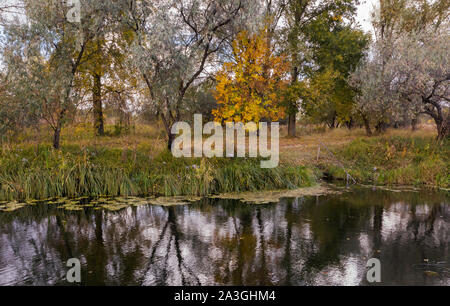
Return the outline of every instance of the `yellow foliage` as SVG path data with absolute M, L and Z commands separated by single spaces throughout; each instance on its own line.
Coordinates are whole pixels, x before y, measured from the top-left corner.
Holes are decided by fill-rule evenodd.
M 217 82 L 215 97 L 220 107 L 212 112 L 217 121 L 236 122 L 245 122 L 253 121 L 259 123 L 263 118 L 276 121 L 285 116 L 285 110 L 283 106 L 283 96 L 288 84 L 286 78 L 290 68 L 289 63 L 284 55 L 276 55 L 266 28 L 262 28 L 259 33 L 251 34 L 245 31 L 241 32 L 233 43 L 233 51 L 234 61 L 225 63 L 216 76 Z

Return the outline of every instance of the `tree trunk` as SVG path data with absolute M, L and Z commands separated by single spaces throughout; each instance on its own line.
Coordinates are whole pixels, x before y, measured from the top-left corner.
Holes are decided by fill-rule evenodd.
M 166 133 L 168 137 L 167 147 L 169 151 L 171 151 L 173 142 L 174 141 L 176 136 L 171 133 L 172 129 L 172 124 L 168 121 L 166 116 L 162 113 L 159 114 L 159 115 L 163 123 Z
M 60 146 L 60 141 L 61 127 L 59 123 L 58 122 L 58 126 L 54 129 L 53 144 L 53 146 L 55 150 L 59 150 Z
M 174 135 L 170 133 L 168 135 L 168 150 L 170 151 L 172 150 L 172 146 L 173 142 L 175 139 L 175 135 Z
M 329 128 L 332 130 L 333 130 L 338 127 L 336 123 L 337 119 L 337 117 L 336 112 L 334 112 L 328 123 Z
M 289 114 L 288 119 L 288 136 L 291 137 L 296 137 L 296 114 Z
M 385 132 L 386 132 L 387 129 L 386 124 L 384 121 L 379 121 L 377 125 L 376 124 L 376 129 L 377 133 L 381 134 Z
M 372 136 L 372 131 L 370 125 L 370 123 L 366 116 L 362 116 L 362 117 L 364 124 L 367 136 Z
M 103 136 L 105 135 L 104 130 L 104 123 L 102 103 L 102 99 L 101 86 L 102 88 L 101 79 L 101 75 L 97 74 L 92 75 L 94 79 L 93 94 L 93 103 L 94 123 L 94 127 L 96 131 L 97 136 Z
M 414 116 L 411 120 L 411 127 L 412 131 L 417 131 L 418 127 L 417 128 L 418 122 L 418 120 L 416 116 Z
M 450 122 L 447 121 L 449 120 L 444 120 L 440 118 L 439 119 L 435 119 L 436 124 L 438 133 L 437 140 L 440 141 L 441 141 L 449 137 L 450 131 Z
M 352 117 L 345 123 L 348 129 L 350 130 L 354 128 L 354 120 Z
M 298 111 L 297 101 L 289 101 L 290 104 L 288 108 L 288 136 L 291 137 L 296 137 L 296 118 Z M 299 69 L 295 65 L 291 72 L 291 84 L 293 87 L 296 83 L 298 79 L 299 73 Z M 298 61 L 296 60 L 298 56 L 298 55 L 294 53 L 293 55 L 294 61 L 294 62 Z

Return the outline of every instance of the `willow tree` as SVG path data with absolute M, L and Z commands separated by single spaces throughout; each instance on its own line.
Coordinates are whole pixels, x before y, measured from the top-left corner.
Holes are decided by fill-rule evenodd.
M 0 3 L 0 24 L 2 25 L 6 25 L 10 20 L 11 22 L 11 15 L 15 15 L 20 12 L 23 8 L 23 7 L 20 2 L 21 1 L 9 0 L 2 0 L 2 3 Z
M 15 92 L 20 93 L 21 103 L 25 106 L 33 103 L 32 111 L 48 122 L 54 133 L 53 138 L 53 145 L 55 149 L 59 149 L 61 131 L 69 113 L 76 103 L 77 99 L 74 89 L 74 81 L 78 74 L 88 42 L 99 35 L 105 28 L 104 12 L 108 11 L 109 4 L 94 0 L 84 1 L 81 7 L 68 7 L 65 3 L 51 0 L 19 0 L 20 4 L 24 9 L 24 20 L 17 20 L 5 27 L 7 43 L 3 53 L 10 76 L 14 81 Z
M 399 94 L 408 102 L 406 107 L 415 107 L 423 114 L 430 116 L 434 121 L 436 125 L 437 135 L 439 141 L 449 136 L 450 132 L 450 55 L 448 51 L 450 48 L 450 37 L 449 32 L 443 29 L 440 31 L 435 31 L 429 32 L 424 30 L 419 33 L 411 35 L 405 35 L 399 39 L 395 49 L 394 58 L 395 62 L 391 62 L 392 73 L 395 73 L 396 77 L 394 84 Z
M 448 136 L 449 124 L 448 110 L 450 73 L 448 69 L 449 65 L 449 37 L 448 32 L 449 24 L 446 18 L 450 4 L 446 1 L 428 1 L 380 0 L 380 6 L 375 10 L 373 22 L 375 33 L 375 39 L 365 61 L 353 75 L 352 79 L 359 91 L 357 109 L 368 127 L 370 119 L 376 118 L 375 124 L 379 127 L 397 114 L 403 112 L 409 112 L 414 120 L 419 113 L 430 115 L 435 121 L 438 133 L 438 139 Z
M 14 87 L 10 75 L 4 71 L 0 71 L 0 144 L 9 137 L 12 137 L 16 135 L 18 131 L 35 123 L 37 118 L 29 112 L 30 107 L 23 107 L 15 93 Z
M 403 107 L 410 110 L 414 118 L 419 114 L 429 115 L 435 122 L 439 141 L 448 137 L 450 132 L 450 55 L 448 51 L 450 47 L 450 22 L 448 18 L 448 13 L 450 9 L 450 2 L 444 0 L 430 1 L 414 0 L 406 3 L 397 28 L 397 39 L 392 45 L 393 55 L 390 62 L 392 72 L 396 74 L 394 85 L 403 102 Z
M 251 0 L 188 0 L 184 1 L 168 0 L 149 0 L 137 1 L 123 0 L 124 23 L 134 32 L 135 39 L 130 48 L 130 61 L 140 73 L 147 88 L 147 103 L 152 106 L 156 114 L 161 118 L 168 136 L 168 147 L 171 148 L 174 137 L 171 133 L 172 125 L 181 119 L 181 113 L 186 94 L 191 87 L 198 83 L 212 63 L 213 58 L 227 48 L 227 42 L 233 38 L 238 20 L 242 9 Z
M 365 127 L 367 136 L 371 136 L 373 132 L 373 127 L 378 127 L 378 132 L 382 132 L 383 125 L 389 122 L 389 118 L 392 113 L 398 111 L 400 106 L 399 95 L 392 86 L 395 79 L 395 75 L 391 70 L 387 68 L 383 55 L 381 46 L 373 45 L 369 57 L 368 55 L 362 63 L 351 76 L 351 84 L 357 89 L 357 94 L 355 98 L 356 102 L 354 109 L 355 115 L 359 117 Z

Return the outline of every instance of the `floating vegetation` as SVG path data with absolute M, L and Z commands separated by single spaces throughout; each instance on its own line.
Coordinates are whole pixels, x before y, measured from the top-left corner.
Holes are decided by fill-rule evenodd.
M 8 202 L 0 202 L 0 211 L 13 211 L 28 205 L 34 205 L 38 203 L 45 205 L 57 205 L 59 209 L 63 209 L 69 211 L 81 211 L 87 208 L 93 208 L 97 210 L 103 209 L 111 211 L 119 211 L 128 207 L 135 207 L 145 205 L 174 206 L 183 205 L 188 205 L 202 200 L 205 197 L 193 196 L 176 196 L 172 197 L 152 197 L 148 198 L 132 197 L 103 197 L 97 198 L 81 197 L 73 199 L 63 198 L 52 199 L 47 201 L 31 201 L 27 203 Z M 328 194 L 335 194 L 343 192 L 336 188 L 332 188 L 328 186 L 320 185 L 312 187 L 308 187 L 291 190 L 263 191 L 238 193 L 226 193 L 208 197 L 218 199 L 232 199 L 239 200 L 245 203 L 258 204 L 278 203 L 282 198 L 296 198 L 306 196 L 316 196 Z
M 93 202 L 96 206 L 95 210 L 96 209 L 104 209 L 112 211 L 118 211 L 131 206 L 138 207 L 136 206 L 148 205 L 153 198 L 147 198 L 131 197 L 123 198 L 125 197 L 120 197 L 118 198 L 114 198 L 106 199 L 102 198 L 95 201 L 91 202 L 91 205 Z
M 26 200 L 25 203 L 29 205 L 35 205 L 39 203 L 43 202 L 43 200 Z
M 424 259 L 424 263 L 421 264 L 417 264 L 413 266 L 415 269 L 422 270 L 424 274 L 430 277 L 446 277 L 446 278 L 450 277 L 450 269 L 447 263 L 448 262 L 430 262 L 430 260 L 426 259 Z
M 26 206 L 28 204 L 26 203 L 19 203 L 15 201 L 16 202 L 4 203 L 0 203 L 0 211 L 9 212 L 11 212 L 19 209 Z
M 11 212 L 26 206 L 39 204 L 46 205 L 56 205 L 60 209 L 71 211 L 81 211 L 87 208 L 92 208 L 98 210 L 103 209 L 111 211 L 118 211 L 130 207 L 135 207 L 145 205 L 159 205 L 163 206 L 184 205 L 199 201 L 203 198 L 190 196 L 186 197 L 178 197 L 143 198 L 135 197 L 126 197 L 110 198 L 106 197 L 98 198 L 94 198 L 82 197 L 74 199 L 63 198 L 57 199 L 53 199 L 46 201 L 31 201 L 24 203 L 18 203 L 17 201 L 9 202 L 0 202 L 0 211 Z
M 392 192 L 399 193 L 403 192 L 401 190 L 386 188 L 378 188 L 381 190 Z
M 196 202 L 200 201 L 203 197 L 195 197 L 191 196 L 187 197 L 178 196 L 176 197 L 163 197 L 152 199 L 149 203 L 153 205 L 168 206 L 187 205 Z
M 440 276 L 439 273 L 438 273 L 434 271 L 424 271 L 424 275 L 425 274 L 428 276 L 432 277 L 436 277 Z
M 63 205 L 58 208 L 63 209 L 70 211 L 79 211 L 83 210 L 83 205 L 79 205 L 72 203 L 68 203 L 64 205 Z
M 58 198 L 50 200 L 45 201 L 45 204 L 50 205 L 57 205 L 64 204 L 70 201 L 68 200 L 70 199 L 63 197 L 65 198 Z
M 317 196 L 329 194 L 337 194 L 342 192 L 337 190 L 326 186 L 321 185 L 317 185 L 313 187 L 308 187 L 291 190 L 265 191 L 255 192 L 234 193 L 223 194 L 210 197 L 217 199 L 229 199 L 238 200 L 250 204 L 266 204 L 275 203 L 279 202 L 282 198 L 297 198 L 307 196 Z
M 394 188 L 390 188 L 383 186 L 372 185 L 368 185 L 360 184 L 360 186 L 367 188 L 377 189 L 385 191 L 397 193 L 408 192 L 412 192 L 417 193 L 424 190 L 423 188 L 418 188 L 411 186 L 397 186 Z M 442 189 L 444 188 L 439 188 Z
M 103 209 L 111 211 L 118 211 L 129 207 L 129 205 L 123 203 L 117 202 L 118 203 L 102 204 L 94 208 L 97 210 Z
M 89 200 L 89 197 L 85 196 L 80 197 L 72 199 L 75 201 L 80 201 Z

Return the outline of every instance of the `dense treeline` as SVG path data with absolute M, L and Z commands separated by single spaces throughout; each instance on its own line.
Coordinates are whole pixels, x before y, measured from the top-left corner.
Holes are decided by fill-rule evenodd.
M 0 76 L 0 130 L 2 141 L 27 127 L 49 126 L 53 132 L 53 148 L 60 148 L 62 128 L 77 117 L 83 117 L 91 111 L 97 136 L 105 135 L 105 107 L 116 116 L 121 125 L 137 118 L 161 119 L 170 148 L 173 138 L 171 130 L 174 123 L 186 119 L 199 112 L 218 121 L 245 121 L 282 120 L 287 123 L 289 136 L 296 136 L 296 123 L 299 119 L 327 125 L 332 128 L 344 125 L 348 127 L 365 126 L 367 134 L 382 133 L 387 127 L 410 126 L 415 129 L 422 114 L 434 120 L 439 140 L 448 137 L 450 128 L 449 2 L 444 0 L 433 1 L 415 0 L 381 0 L 373 13 L 374 34 L 364 33 L 355 20 L 358 0 L 162 0 L 72 1 L 73 8 L 61 0 L 19 0 L 0 6 L 2 32 Z

